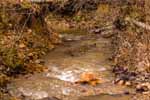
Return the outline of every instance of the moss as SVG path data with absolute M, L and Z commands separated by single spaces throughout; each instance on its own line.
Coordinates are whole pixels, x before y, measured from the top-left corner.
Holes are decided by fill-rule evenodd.
M 25 9 L 32 8 L 33 5 L 29 2 L 25 1 L 21 3 L 21 6 Z
M 6 85 L 10 80 L 10 78 L 4 74 L 0 73 L 0 88 L 3 87 L 7 86 Z
M 4 49 L 6 50 L 2 53 L 2 57 L 4 61 L 4 63 L 5 65 L 10 67 L 11 68 L 15 68 L 22 65 L 23 63 L 23 61 L 17 57 L 17 50 L 14 48 L 10 49 Z
M 108 4 L 100 4 L 99 8 L 98 8 L 97 12 L 104 14 L 105 14 L 109 13 L 110 9 L 110 5 Z

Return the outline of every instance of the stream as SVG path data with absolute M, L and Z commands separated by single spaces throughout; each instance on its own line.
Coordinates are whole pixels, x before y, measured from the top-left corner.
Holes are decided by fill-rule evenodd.
M 10 84 L 8 86 L 8 91 L 9 89 L 11 95 L 15 96 L 24 100 L 133 100 L 131 95 L 125 93 L 129 93 L 133 92 L 133 90 L 125 86 L 121 85 L 117 85 L 113 83 L 114 79 L 114 75 L 112 72 L 112 67 L 113 63 L 108 59 L 113 55 L 111 55 L 113 51 L 111 46 L 111 42 L 110 38 L 103 38 L 101 35 L 97 34 L 75 34 L 77 35 L 71 34 L 62 34 L 61 36 L 63 40 L 63 43 L 59 45 L 53 50 L 48 53 L 44 58 L 45 64 L 48 68 L 46 72 L 34 74 L 35 75 L 29 75 L 16 79 Z

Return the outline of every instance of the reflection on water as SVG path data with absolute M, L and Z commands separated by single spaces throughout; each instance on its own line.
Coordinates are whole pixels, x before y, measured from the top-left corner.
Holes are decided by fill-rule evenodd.
M 112 81 L 113 76 L 111 72 L 109 71 L 111 63 L 108 60 L 108 59 L 111 55 L 111 51 L 112 52 L 108 46 L 110 45 L 110 41 L 106 40 L 108 39 L 99 38 L 99 37 L 92 38 L 86 37 L 89 39 L 83 38 L 85 39 L 72 42 L 69 42 L 65 43 L 65 46 L 61 46 L 57 48 L 53 51 L 48 54 L 46 58 L 46 66 L 48 66 L 51 71 L 46 74 L 47 77 L 54 77 L 61 80 L 71 82 L 75 82 L 79 80 L 80 80 L 81 73 L 82 74 L 87 72 L 88 73 L 94 73 L 98 75 L 97 79 L 102 79 L 104 83 L 105 82 Z M 71 36 L 75 38 L 77 36 Z M 70 34 L 69 37 L 70 39 Z M 84 36 L 79 36 L 82 37 Z

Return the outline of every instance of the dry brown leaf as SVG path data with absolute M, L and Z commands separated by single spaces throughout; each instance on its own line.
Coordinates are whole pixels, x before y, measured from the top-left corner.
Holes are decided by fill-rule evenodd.
M 94 86 L 98 85 L 96 84 L 102 83 L 102 82 L 95 73 L 87 72 L 86 73 L 82 73 L 80 76 L 80 80 L 75 83 L 82 83 L 80 84 L 84 83 Z

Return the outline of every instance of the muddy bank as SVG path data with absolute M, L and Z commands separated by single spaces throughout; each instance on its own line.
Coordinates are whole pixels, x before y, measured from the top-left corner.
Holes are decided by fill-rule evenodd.
M 12 80 L 20 75 L 24 75 L 30 73 L 40 72 L 44 71 L 46 67 L 41 62 L 41 57 L 46 54 L 45 53 L 54 48 L 54 45 L 59 41 L 58 37 L 59 38 L 57 33 L 52 32 L 50 28 L 46 27 L 46 25 L 43 21 L 39 15 L 40 15 L 36 10 L 36 13 L 33 13 L 33 9 L 32 11 L 26 10 L 26 8 L 21 6 L 17 6 L 16 4 L 6 2 L 2 2 L 0 5 L 0 92 L 7 92 L 6 85 L 8 83 Z M 38 17 L 37 18 L 37 19 L 34 18 Z
M 118 23 L 121 23 L 117 26 L 119 30 L 118 31 L 114 38 L 115 55 L 114 58 L 115 56 L 114 62 L 115 60 L 115 66 L 114 71 L 116 74 L 118 79 L 116 80 L 123 80 L 123 85 L 124 83 L 124 82 L 129 81 L 133 86 L 133 87 L 137 89 L 137 92 L 148 92 L 147 94 L 149 94 L 149 92 L 148 91 L 150 90 L 149 86 L 150 81 L 149 76 L 149 67 L 150 69 L 149 63 L 150 65 L 149 56 L 150 51 L 149 49 L 149 45 L 150 35 L 148 34 L 148 30 L 147 30 L 144 28 L 134 24 L 131 20 L 129 21 L 125 20 L 129 18 L 136 20 L 137 22 L 148 23 L 148 17 L 146 7 L 150 7 L 148 5 L 140 2 L 136 2 L 138 3 L 136 5 L 139 7 L 136 7 L 132 5 L 130 5 L 130 9 L 127 8 L 123 10 L 125 11 L 126 9 L 127 11 L 123 13 L 123 20 L 119 20 Z M 133 10 L 137 8 L 139 10 Z M 122 25 L 124 27 L 119 27 Z

